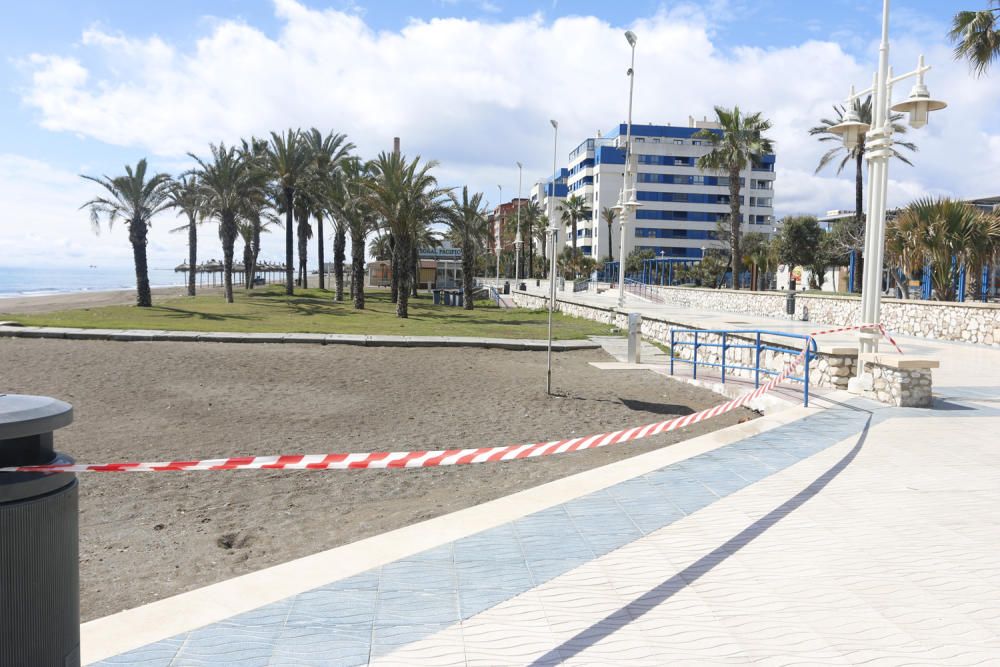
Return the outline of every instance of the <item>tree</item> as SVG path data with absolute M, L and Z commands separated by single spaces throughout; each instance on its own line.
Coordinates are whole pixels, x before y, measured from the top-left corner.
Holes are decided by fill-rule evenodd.
M 947 35 L 955 45 L 954 54 L 956 60 L 967 60 L 976 77 L 984 75 L 1000 54 L 1000 30 L 997 23 L 1000 10 L 1000 0 L 990 0 L 990 7 L 977 11 L 960 11 L 953 17 L 952 28 Z
M 245 289 L 253 289 L 260 249 L 261 233 L 271 224 L 281 225 L 280 220 L 272 213 L 278 208 L 278 202 L 283 196 L 273 188 L 262 187 L 253 190 L 244 200 L 241 213 L 240 234 L 249 242 L 244 248 Z M 267 158 L 267 141 L 252 136 L 249 141 L 243 139 L 240 151 L 241 157 L 247 168 L 253 171 L 255 182 L 264 186 L 268 181 Z
M 99 232 L 101 217 L 106 215 L 110 229 L 118 218 L 123 220 L 128 227 L 130 242 L 132 246 L 137 286 L 137 307 L 152 307 L 152 302 L 149 281 L 146 249 L 148 230 L 152 217 L 170 206 L 169 192 L 171 182 L 170 175 L 163 173 L 154 174 L 147 180 L 147 162 L 142 158 L 135 167 L 125 166 L 125 175 L 112 178 L 107 176 L 97 177 L 81 175 L 85 179 L 98 184 L 106 190 L 107 194 L 90 200 L 80 207 L 88 208 L 95 233 Z
M 742 217 L 740 210 L 740 176 L 749 165 L 757 163 L 763 156 L 773 153 L 773 141 L 764 135 L 773 125 L 759 112 L 747 115 L 742 114 L 738 106 L 730 110 L 716 105 L 715 112 L 722 131 L 704 129 L 693 135 L 697 138 L 709 141 L 713 147 L 712 151 L 699 158 L 697 164 L 700 170 L 722 171 L 728 174 L 729 184 L 730 212 L 729 218 L 731 241 L 731 258 L 734 289 L 739 289 L 739 276 L 742 270 L 740 244 Z
M 577 231 L 579 222 L 590 217 L 591 213 L 584 200 L 581 196 L 574 194 L 561 203 L 559 207 L 562 212 L 562 221 L 564 225 L 568 223 L 571 225 L 571 245 L 574 250 L 577 248 Z
M 535 237 L 536 231 L 542 227 L 542 223 L 544 216 L 540 206 L 537 202 L 531 201 L 524 205 L 521 212 L 523 223 L 525 226 L 526 232 L 524 236 L 528 245 L 528 278 L 533 278 L 535 274 Z
M 655 253 L 651 250 L 644 250 L 636 248 L 632 250 L 627 257 L 625 263 L 625 273 L 638 273 L 642 271 L 644 261 L 656 258 Z
M 191 177 L 182 177 L 170 183 L 167 196 L 170 206 L 178 211 L 178 215 L 184 214 L 187 219 L 187 224 L 170 231 L 175 232 L 187 231 L 188 236 L 189 255 L 188 260 L 188 296 L 196 296 L 197 254 L 197 226 L 201 221 L 203 213 L 203 203 L 200 187 L 195 178 Z
M 286 295 L 294 294 L 294 233 L 293 226 L 294 196 L 300 180 L 304 178 L 313 161 L 313 157 L 307 141 L 300 130 L 288 129 L 283 135 L 272 131 L 267 153 L 267 166 L 271 177 L 276 183 L 281 192 L 282 198 L 281 204 L 285 214 L 286 252 Z
M 408 318 L 408 303 L 412 281 L 417 277 L 412 275 L 412 261 L 414 245 L 427 225 L 441 217 L 443 213 L 441 199 L 446 191 L 438 188 L 436 179 L 430 172 L 438 163 L 431 161 L 422 163 L 419 156 L 409 161 L 399 153 L 382 153 L 372 163 L 373 178 L 368 182 L 369 202 L 384 221 L 393 240 L 393 274 L 398 280 L 397 317 Z
M 840 158 L 837 170 L 838 176 L 848 163 L 853 161 L 855 168 L 855 217 L 853 221 L 844 221 L 838 224 L 833 242 L 845 253 L 861 251 L 864 247 L 865 227 L 863 207 L 863 169 L 866 146 L 866 137 L 862 135 L 853 149 L 849 150 L 844 146 L 842 137 L 831 131 L 832 127 L 843 122 L 846 109 L 843 105 L 834 105 L 835 117 L 820 119 L 821 124 L 810 129 L 809 134 L 816 137 L 822 142 L 833 142 L 834 144 L 821 158 L 815 171 L 817 173 Z M 872 96 L 870 95 L 862 102 L 859 97 L 854 100 L 852 107 L 861 122 L 872 125 Z M 911 162 L 895 148 L 900 147 L 915 153 L 918 149 L 914 143 L 893 139 L 892 156 L 906 164 L 912 166 Z M 907 127 L 899 122 L 904 114 L 892 113 L 889 118 L 894 135 L 901 135 L 907 132 Z
M 614 257 L 613 244 L 613 225 L 617 215 L 617 211 L 609 207 L 604 207 L 601 211 L 601 219 L 607 224 L 608 238 L 608 249 L 607 256 L 612 262 Z
M 814 216 L 789 216 L 783 219 L 778 238 L 778 259 L 780 263 L 788 265 L 790 271 L 797 266 L 809 267 L 815 263 L 823 232 Z
M 592 258 L 585 255 L 582 250 L 569 247 L 564 247 L 557 260 L 562 273 L 565 278 L 570 279 L 580 275 L 589 275 L 593 270 L 596 265 L 596 261 Z
M 461 200 L 452 193 L 450 197 L 450 209 L 445 221 L 449 231 L 448 236 L 454 246 L 462 250 L 464 310 L 473 310 L 473 277 L 475 273 L 476 261 L 484 249 L 488 233 L 487 211 L 483 201 L 483 192 L 478 192 L 469 197 L 468 186 L 463 186 Z
M 316 128 L 312 128 L 305 136 L 314 160 L 313 167 L 324 189 L 328 192 L 334 181 L 341 166 L 355 146 L 346 140 L 346 135 L 331 132 L 325 136 Z M 334 248 L 334 270 L 336 285 L 335 300 L 343 301 L 344 248 L 346 243 L 346 231 L 343 224 L 335 223 Z M 319 271 L 319 289 L 325 288 L 325 276 L 323 218 L 325 206 L 321 204 L 312 213 L 317 222 L 317 244 Z
M 206 217 L 215 218 L 219 223 L 219 233 L 223 248 L 223 264 L 225 298 L 227 303 L 233 303 L 232 271 L 235 240 L 239 232 L 238 225 L 241 215 L 246 211 L 246 200 L 260 195 L 263 184 L 259 179 L 260 174 L 247 163 L 236 148 L 210 144 L 211 158 L 207 161 L 189 153 L 190 157 L 196 161 L 197 167 L 191 172 L 198 178 L 205 203 Z
M 343 221 L 351 235 L 351 293 L 354 300 L 354 308 L 359 310 L 364 309 L 365 301 L 364 287 L 365 249 L 365 239 L 377 226 L 377 219 L 366 198 L 367 182 L 370 176 L 368 165 L 357 158 L 352 157 L 344 160 L 337 176 L 333 183 L 328 201 L 331 208 L 330 215 Z M 388 251 L 373 248 L 372 253 L 378 259 L 382 259 Z
M 742 240 L 743 264 L 751 266 L 751 289 L 760 289 L 760 270 L 762 266 L 766 268 L 768 256 L 769 242 L 767 235 L 759 232 L 750 232 L 745 235 Z

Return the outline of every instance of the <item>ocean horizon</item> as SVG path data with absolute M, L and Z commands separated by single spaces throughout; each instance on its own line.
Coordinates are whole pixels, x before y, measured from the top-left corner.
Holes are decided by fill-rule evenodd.
M 33 268 L 0 266 L 0 298 L 39 296 L 67 293 L 108 291 L 136 289 L 135 269 L 128 267 L 45 267 Z M 152 268 L 148 271 L 151 288 L 177 286 L 186 284 L 186 273 L 175 273 L 174 269 Z

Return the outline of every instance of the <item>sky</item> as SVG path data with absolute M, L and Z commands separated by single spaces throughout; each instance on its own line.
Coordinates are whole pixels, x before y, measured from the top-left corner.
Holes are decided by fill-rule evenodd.
M 209 145 L 291 127 L 312 127 L 346 133 L 364 158 L 392 148 L 392 137 L 400 136 L 404 154 L 437 160 L 440 184 L 483 191 L 492 203 L 518 194 L 518 160 L 524 164 L 522 191 L 551 171 L 552 118 L 558 119 L 560 162 L 580 142 L 625 120 L 628 98 L 626 28 L 637 33 L 634 123 L 679 124 L 713 114 L 714 104 L 761 112 L 772 121 L 777 157 L 776 216 L 853 208 L 853 171 L 813 173 L 825 147 L 807 132 L 847 96 L 850 86 L 869 87 L 876 62 L 881 18 L 880 0 L 713 0 L 689 1 L 447 0 L 172 0 L 168 3 L 127 0 L 0 0 L 5 18 L 0 37 L 0 266 L 128 266 L 132 255 L 124 225 L 95 235 L 82 205 L 98 191 L 79 174 L 116 176 L 145 156 L 154 170 L 177 174 L 190 167 L 189 151 L 204 156 Z M 964 63 L 954 61 L 946 34 L 953 13 L 986 5 L 986 0 L 894 0 L 892 8 L 890 57 L 897 73 L 913 69 L 921 52 L 934 68 L 926 77 L 932 95 L 950 103 L 927 126 L 906 136 L 920 146 L 911 166 L 892 164 L 889 205 L 903 205 L 921 195 L 975 197 L 1000 194 L 1000 73 L 976 79 Z M 186 258 L 186 235 L 169 233 L 183 221 L 169 212 L 154 220 L 149 246 L 150 266 L 169 269 Z M 200 258 L 222 257 L 217 235 L 207 227 L 201 233 Z M 263 239 L 262 259 L 283 258 L 281 233 Z M 907 96 L 910 81 L 896 89 L 897 102 Z

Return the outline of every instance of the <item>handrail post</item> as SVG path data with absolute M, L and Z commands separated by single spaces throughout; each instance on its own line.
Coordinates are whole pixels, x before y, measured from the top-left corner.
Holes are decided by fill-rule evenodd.
M 694 330 L 694 341 L 693 346 L 694 350 L 693 357 L 693 375 L 692 379 L 697 379 L 697 371 L 698 363 L 697 359 L 698 345 L 698 332 Z
M 721 361 L 721 381 L 724 385 L 726 381 L 726 363 L 727 341 L 727 333 L 723 331 L 722 336 Z
M 809 384 L 810 374 L 809 370 L 811 353 L 812 353 L 811 347 L 813 342 L 813 338 L 809 337 L 806 342 L 805 364 L 804 381 L 804 407 L 808 407 L 809 401 Z
M 672 328 L 670 331 L 670 374 L 673 375 L 674 373 L 674 361 L 675 339 L 675 330 Z
M 760 383 L 760 368 L 761 346 L 761 335 L 760 331 L 756 331 L 756 338 L 755 361 L 755 387 L 759 389 Z

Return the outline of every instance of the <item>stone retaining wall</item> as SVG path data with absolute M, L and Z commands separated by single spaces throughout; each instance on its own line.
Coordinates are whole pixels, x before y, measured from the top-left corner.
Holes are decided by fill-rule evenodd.
M 976 303 L 947 303 L 928 301 L 882 299 L 882 322 L 891 333 L 937 339 L 996 345 L 1000 345 L 1000 305 Z M 681 287 L 658 287 L 659 291 L 668 305 L 777 318 L 791 318 L 786 312 L 786 294 L 777 292 L 760 292 Z M 858 322 L 861 299 L 850 296 L 821 296 L 796 294 L 795 303 L 795 319 L 802 319 L 808 310 L 808 320 L 829 324 Z
M 810 385 L 838 389 L 846 389 L 849 378 L 856 373 L 857 355 L 853 352 L 849 354 L 821 353 L 810 363 Z M 556 309 L 567 315 L 600 322 L 623 330 L 627 328 L 627 314 L 604 308 L 565 301 L 557 298 Z M 669 347 L 671 329 L 687 329 L 696 328 L 684 323 L 677 323 L 643 316 L 640 333 L 645 338 Z M 699 339 L 698 359 L 713 363 L 720 363 L 720 347 L 701 347 L 701 343 L 721 344 L 721 334 L 700 334 Z M 511 291 L 515 306 L 530 309 L 548 309 L 548 298 L 519 291 Z M 755 366 L 755 350 L 745 349 L 728 349 L 725 363 L 740 366 Z M 762 351 L 762 368 L 780 371 L 785 363 L 791 359 L 790 355 L 768 351 Z M 676 353 L 679 359 L 693 359 L 693 345 L 678 346 Z M 756 342 L 752 339 L 728 335 L 728 343 L 744 344 Z M 750 370 L 734 370 L 727 374 L 748 378 L 754 378 L 754 372 Z M 801 348 L 771 341 L 769 345 L 786 349 L 795 353 L 801 352 Z
M 864 370 L 872 374 L 873 386 L 863 394 L 880 402 L 901 407 L 931 407 L 932 400 L 931 369 L 901 369 L 865 361 Z

